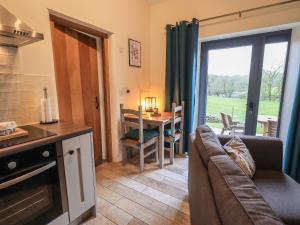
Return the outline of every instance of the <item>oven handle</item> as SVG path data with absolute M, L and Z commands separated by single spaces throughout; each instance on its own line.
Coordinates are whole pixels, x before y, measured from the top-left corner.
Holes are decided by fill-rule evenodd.
M 4 189 L 5 188 L 9 187 L 23 181 L 28 179 L 39 174 L 40 174 L 45 171 L 55 166 L 56 166 L 56 161 L 52 161 L 52 162 L 46 165 L 28 173 L 13 179 L 2 183 L 0 183 L 0 190 Z

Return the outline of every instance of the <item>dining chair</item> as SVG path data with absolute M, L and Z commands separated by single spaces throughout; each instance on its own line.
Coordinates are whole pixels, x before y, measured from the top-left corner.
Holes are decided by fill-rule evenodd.
M 231 116 L 227 114 L 220 112 L 223 125 L 223 127 L 221 133 L 222 134 L 224 134 L 225 131 L 229 131 L 230 135 L 232 132 L 233 134 L 238 133 L 244 133 L 245 128 L 244 124 L 238 123 L 240 122 L 233 121 Z
M 170 147 L 165 147 L 165 150 L 170 152 L 170 162 L 172 165 L 174 161 L 175 147 L 175 143 L 179 143 L 179 154 L 183 154 L 183 144 L 184 114 L 184 101 L 182 101 L 180 106 L 176 106 L 176 103 L 172 103 L 172 113 L 171 124 L 170 128 L 166 128 L 164 134 L 165 137 L 164 140 L 169 146 Z
M 274 137 L 276 137 L 277 133 L 277 128 L 278 122 L 273 120 L 268 120 L 267 123 L 267 131 L 265 136 Z
M 144 172 L 144 159 L 149 156 L 155 153 L 155 158 L 158 162 L 158 142 L 159 132 L 153 129 L 149 130 L 143 128 L 142 106 L 138 106 L 138 110 L 128 109 L 124 109 L 124 105 L 122 103 L 120 106 L 121 122 L 122 138 L 121 136 L 122 148 L 123 164 L 126 164 L 127 158 L 127 148 L 130 147 L 139 150 L 140 172 Z M 136 118 L 130 120 L 125 118 L 125 114 L 132 115 Z

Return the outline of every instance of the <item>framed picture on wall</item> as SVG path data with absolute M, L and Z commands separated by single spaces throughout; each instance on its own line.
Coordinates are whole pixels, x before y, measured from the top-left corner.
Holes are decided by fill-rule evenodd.
M 141 43 L 137 41 L 132 39 L 128 39 L 129 55 L 129 66 L 137 67 L 141 67 Z

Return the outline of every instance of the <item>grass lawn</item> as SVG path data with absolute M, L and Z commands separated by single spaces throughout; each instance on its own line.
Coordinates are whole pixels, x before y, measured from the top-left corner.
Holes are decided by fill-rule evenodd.
M 209 115 L 214 116 L 221 119 L 220 111 L 230 115 L 233 115 L 233 120 L 236 121 L 243 123 L 245 122 L 246 108 L 247 99 L 232 98 L 228 98 L 215 96 L 208 96 L 207 98 L 207 102 L 206 115 Z M 279 101 L 260 101 L 259 110 L 258 115 L 278 116 L 279 106 Z M 223 127 L 222 123 L 208 123 L 208 126 L 209 125 L 216 128 L 221 128 Z M 262 129 L 261 129 L 258 124 L 258 128 L 257 132 L 260 133 L 262 132 Z

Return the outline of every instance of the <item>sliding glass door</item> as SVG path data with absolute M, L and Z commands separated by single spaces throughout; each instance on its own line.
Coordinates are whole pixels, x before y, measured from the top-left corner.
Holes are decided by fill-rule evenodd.
M 201 62 L 199 114 L 199 124 L 205 123 L 214 129 L 216 133 L 223 134 L 242 133 L 250 135 L 255 135 L 276 136 L 280 119 L 281 101 L 283 94 L 284 78 L 291 31 L 282 31 L 262 34 L 223 40 L 204 42 L 201 46 Z

